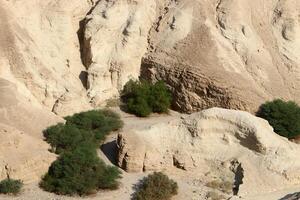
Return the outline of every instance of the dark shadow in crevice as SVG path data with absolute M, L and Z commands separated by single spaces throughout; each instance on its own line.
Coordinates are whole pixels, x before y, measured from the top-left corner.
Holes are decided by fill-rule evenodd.
M 278 199 L 281 200 L 299 200 L 300 198 L 300 192 L 295 192 L 297 193 L 289 194 L 287 195 L 282 198 Z
M 243 184 L 244 173 L 244 169 L 242 168 L 242 164 L 237 162 L 233 164 L 237 164 L 237 165 L 233 172 L 235 173 L 234 181 L 233 190 L 232 188 L 234 196 L 235 195 L 238 195 L 240 185 Z
M 88 77 L 88 73 L 85 71 L 81 71 L 80 76 L 79 74 L 79 78 L 81 82 L 85 89 L 88 89 L 87 79 Z
M 109 142 L 105 144 L 101 145 L 100 149 L 109 160 L 112 164 L 117 166 L 118 162 L 117 164 L 118 149 L 116 140 Z

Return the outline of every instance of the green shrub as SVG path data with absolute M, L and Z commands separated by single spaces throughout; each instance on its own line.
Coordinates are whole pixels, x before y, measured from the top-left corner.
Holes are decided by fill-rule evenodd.
M 151 88 L 151 94 L 149 97 L 149 101 L 150 107 L 151 107 L 153 112 L 162 113 L 166 113 L 171 105 L 171 96 L 166 87 L 164 83 L 165 82 L 160 81 L 158 82 L 156 82 Z
M 47 174 L 43 178 L 39 185 L 47 191 L 52 192 L 59 194 L 65 195 L 69 195 L 80 194 L 78 195 L 90 194 L 94 192 L 98 189 L 115 189 L 119 186 L 117 180 L 120 176 L 120 172 L 117 168 L 113 167 L 106 166 L 103 161 L 98 158 L 97 154 L 95 149 L 91 147 L 89 143 L 82 144 L 71 152 L 66 152 L 61 155 L 50 167 Z
M 65 195 L 72 195 L 76 194 L 83 195 L 90 194 L 100 189 L 114 189 L 118 188 L 118 180 L 120 177 L 120 171 L 115 167 L 107 166 L 97 155 L 97 144 L 105 139 L 105 136 L 111 132 L 117 130 L 123 126 L 123 123 L 120 118 L 119 115 L 109 110 L 99 110 L 95 111 L 90 111 L 76 114 L 72 116 L 66 117 L 66 124 L 60 124 L 51 127 L 43 132 L 47 142 L 51 145 L 53 151 L 61 156 L 51 164 L 47 173 L 42 179 L 39 186 L 47 191 Z
M 163 113 L 167 112 L 171 104 L 171 96 L 165 84 L 161 81 L 152 84 L 144 80 L 140 81 L 136 81 L 130 80 L 124 87 L 122 94 L 122 98 L 126 105 L 129 112 L 141 117 L 145 117 L 149 115 L 153 112 L 159 113 Z
M 177 194 L 178 187 L 177 183 L 170 179 L 164 174 L 160 172 L 154 172 L 154 173 L 150 175 L 144 179 L 142 181 L 138 187 L 136 192 L 133 196 L 133 200 L 167 200 L 171 199 L 171 197 Z
M 294 102 L 290 101 L 286 102 L 279 99 L 269 102 L 264 103 L 266 104 L 261 105 L 258 112 L 257 111 L 257 116 L 266 119 L 269 123 L 274 129 L 274 131 L 280 135 L 288 138 L 292 138 L 297 136 L 300 135 L 300 107 Z
M 104 140 L 106 135 L 110 133 L 111 131 L 115 131 L 121 128 L 122 128 L 123 124 L 122 119 L 121 121 L 120 116 L 112 111 L 104 109 L 105 110 L 95 110 L 79 113 L 72 116 L 66 117 L 66 124 L 69 125 L 73 125 L 80 129 L 88 131 L 92 131 L 94 133 L 95 137 L 98 141 L 102 141 Z
M 15 195 L 19 193 L 23 185 L 22 181 L 18 180 L 15 180 L 13 179 L 8 178 L 3 180 L 0 183 L 0 193 L 5 194 L 13 194 Z
M 59 125 L 53 126 L 44 131 L 44 135 L 46 139 L 47 142 L 51 145 L 52 151 L 58 154 L 62 153 L 64 151 L 71 151 L 78 146 L 83 142 L 85 142 L 89 141 L 92 146 L 96 146 L 96 140 L 94 135 L 91 131 L 81 130 L 83 129 L 78 129 L 75 125 L 71 124 L 63 125 L 65 124 L 57 124 Z

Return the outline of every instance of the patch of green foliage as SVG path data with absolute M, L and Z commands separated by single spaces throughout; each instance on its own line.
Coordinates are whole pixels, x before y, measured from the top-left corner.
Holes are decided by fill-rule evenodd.
M 145 117 L 149 116 L 152 112 L 159 113 L 166 113 L 170 107 L 172 99 L 171 95 L 166 86 L 164 82 L 159 81 L 154 84 L 144 80 L 140 81 L 135 81 L 131 80 L 126 83 L 122 92 L 122 98 L 126 105 L 128 111 L 140 117 Z
M 280 135 L 289 138 L 293 138 L 300 135 L 300 108 L 295 102 L 291 101 L 286 102 L 282 100 L 278 99 L 275 100 L 270 102 L 266 102 L 265 104 L 261 105 L 258 112 L 257 111 L 257 116 L 258 116 L 267 120 L 272 127 L 273 127 L 275 132 Z
M 66 117 L 66 125 L 73 125 L 82 130 L 90 131 L 95 135 L 95 139 L 101 142 L 102 141 L 104 140 L 106 135 L 110 133 L 111 131 L 115 131 L 119 129 L 123 126 L 123 123 L 118 114 L 110 110 L 106 109 L 102 110 L 95 110 L 79 113 L 72 116 Z
M 65 195 L 75 195 L 73 194 L 86 195 L 90 194 L 100 189 L 114 189 L 118 188 L 118 180 L 120 177 L 121 172 L 115 167 L 107 166 L 97 155 L 97 145 L 104 140 L 106 135 L 113 131 L 120 129 L 123 125 L 123 123 L 117 114 L 109 110 L 96 110 L 76 114 L 72 116 L 66 117 L 66 124 L 60 124 L 51 127 L 43 132 L 47 142 L 51 145 L 52 149 L 55 153 L 59 154 L 59 158 L 51 164 L 47 174 L 45 175 L 40 183 L 40 186 L 47 191 Z
M 170 179 L 164 174 L 160 172 L 153 172 L 155 173 L 151 174 L 142 180 L 139 186 L 137 186 L 137 190 L 135 194 L 133 196 L 133 200 L 170 200 L 173 196 L 177 194 L 178 190 L 178 186 L 177 183 Z
M 5 194 L 13 194 L 15 195 L 19 193 L 23 185 L 23 184 L 21 180 L 16 180 L 8 178 L 3 180 L 0 183 L 0 193 Z
M 66 124 L 61 123 L 57 125 L 50 127 L 44 131 L 44 136 L 47 142 L 51 145 L 52 151 L 58 154 L 62 153 L 64 151 L 70 151 L 81 144 L 81 142 L 85 142 L 89 141 L 92 146 L 98 143 L 103 141 L 105 138 L 111 131 L 115 131 L 119 129 L 124 125 L 118 114 L 115 113 L 109 110 L 94 110 L 92 111 L 84 112 L 76 114 L 72 116 L 66 117 Z
M 58 125 L 48 128 L 44 133 L 46 140 L 51 146 L 53 152 L 57 154 L 61 154 L 65 151 L 71 151 L 75 149 L 76 147 L 81 145 L 81 143 L 87 143 L 87 140 L 92 146 L 96 146 L 96 142 L 94 134 L 90 131 L 85 131 L 87 130 L 77 128 L 75 125 L 71 124 L 63 125 L 65 124 L 58 124 Z
M 90 143 L 82 144 L 76 148 L 72 151 L 63 153 L 50 167 L 47 174 L 44 176 L 40 186 L 47 191 L 52 192 L 59 194 L 66 195 L 74 195 L 72 194 L 86 195 L 90 194 L 94 192 L 98 189 L 114 189 L 118 188 L 118 182 L 116 181 L 120 176 L 120 171 L 116 168 L 105 165 L 103 161 L 97 156 L 96 149 L 90 147 Z

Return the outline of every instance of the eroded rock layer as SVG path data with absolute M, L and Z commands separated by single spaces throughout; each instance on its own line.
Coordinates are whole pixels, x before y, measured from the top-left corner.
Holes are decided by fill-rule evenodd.
M 119 153 L 118 160 L 118 165 L 127 171 L 132 172 L 169 170 L 175 167 L 179 169 L 193 172 L 195 179 L 205 180 L 206 175 L 214 177 L 235 177 L 230 180 L 239 183 L 238 193 L 242 195 L 263 193 L 285 188 L 300 183 L 300 161 L 298 157 L 300 146 L 274 133 L 272 127 L 264 120 L 256 117 L 246 112 L 222 109 L 218 108 L 212 108 L 199 113 L 146 127 L 142 129 L 127 131 L 119 135 L 118 140 Z
M 223 0 L 205 1 L 183 0 L 130 1 L 120 0 L 99 1 L 99 3 L 87 18 L 85 37 L 85 62 L 89 72 L 88 79 L 90 97 L 94 97 L 96 102 L 100 102 L 116 93 L 129 78 L 135 78 L 139 75 L 140 63 L 142 59 L 141 76 L 154 81 L 163 79 L 174 93 L 174 108 L 186 112 L 191 112 L 215 106 L 253 111 L 264 101 L 276 98 L 292 99 L 299 102 L 300 92 L 298 87 L 300 58 L 299 37 L 296 37 L 300 30 L 298 17 L 300 2 L 295 0 L 282 1 L 274 0 L 270 1 L 258 0 Z

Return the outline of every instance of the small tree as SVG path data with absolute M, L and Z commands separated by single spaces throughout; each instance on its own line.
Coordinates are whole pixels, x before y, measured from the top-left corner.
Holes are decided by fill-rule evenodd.
M 114 189 L 118 187 L 117 179 L 120 178 L 120 172 L 117 168 L 113 167 L 106 166 L 98 157 L 95 149 L 91 147 L 89 143 L 82 144 L 73 151 L 64 153 L 59 157 L 59 159 L 52 163 L 47 174 L 43 178 L 39 185 L 47 191 L 52 192 L 59 194 L 67 195 L 80 194 L 78 195 L 90 194 L 95 191 L 99 189 Z
M 177 183 L 170 179 L 164 174 L 160 172 L 154 172 L 154 173 L 143 179 L 138 187 L 136 192 L 133 196 L 133 200 L 167 200 L 171 199 L 172 196 L 176 195 L 178 190 L 178 186 Z
M 22 181 L 20 180 L 16 180 L 8 178 L 3 180 L 0 183 L 0 193 L 5 194 L 13 194 L 15 195 L 19 193 L 20 192 L 23 185 Z
M 120 177 L 121 172 L 115 167 L 108 166 L 97 156 L 97 144 L 103 141 L 106 135 L 113 131 L 117 130 L 123 126 L 123 122 L 121 120 L 119 115 L 109 110 L 99 110 L 95 111 L 90 111 L 76 114 L 72 116 L 66 117 L 66 124 L 60 124 L 51 127 L 44 131 L 44 135 L 47 141 L 51 146 L 55 153 L 60 155 L 58 159 L 52 163 L 47 173 L 42 179 L 39 186 L 47 191 L 65 195 L 75 195 L 73 194 L 86 195 L 92 193 L 100 189 L 117 189 L 119 184 L 118 180 Z
M 293 138 L 299 135 L 300 135 L 300 108 L 295 102 L 291 101 L 286 102 L 282 100 L 278 99 L 275 100 L 270 102 L 266 102 L 265 104 L 261 105 L 258 112 L 257 111 L 257 116 L 258 116 L 267 120 L 274 129 L 275 132 L 282 136 L 289 138 Z
M 89 141 L 91 145 L 93 145 L 96 149 L 96 140 L 94 135 L 91 131 L 81 130 L 83 129 L 78 129 L 75 125 L 71 124 L 63 125 L 65 124 L 58 124 L 58 125 L 50 127 L 44 131 L 44 135 L 46 139 L 46 141 L 50 144 L 52 149 L 55 153 L 60 154 L 64 152 L 65 151 L 71 151 L 74 149 L 83 142 L 85 142 Z
M 75 114 L 71 116 L 64 118 L 67 120 L 66 123 L 68 125 L 73 125 L 75 126 L 79 129 L 87 131 L 91 131 L 95 135 L 95 139 L 101 142 L 102 141 L 104 140 L 106 135 L 110 133 L 111 131 L 115 131 L 123 127 L 123 123 L 118 114 L 112 111 L 105 109 L 103 110 L 94 110 Z
M 149 99 L 150 108 L 151 107 L 153 112 L 160 113 L 166 113 L 170 107 L 172 98 L 165 85 L 164 82 L 160 81 L 158 82 L 156 82 L 151 88 Z
M 144 80 L 140 81 L 136 81 L 130 80 L 124 87 L 122 94 L 122 98 L 126 105 L 129 112 L 141 117 L 146 117 L 153 112 L 159 113 L 163 113 L 167 112 L 171 104 L 171 96 L 165 84 L 161 81 L 152 84 Z

